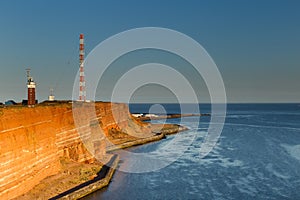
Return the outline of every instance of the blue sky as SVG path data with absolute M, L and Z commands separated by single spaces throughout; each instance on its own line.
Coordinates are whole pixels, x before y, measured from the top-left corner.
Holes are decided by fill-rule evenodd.
M 211 56 L 217 65 L 223 78 L 229 102 L 300 102 L 300 11 L 300 1 L 254 0 L 219 1 L 215 0 L 199 1 L 161 1 L 156 0 L 146 1 L 73 1 L 12 0 L 1 1 L 0 10 L 0 56 L 1 60 L 0 87 L 0 103 L 12 98 L 19 102 L 26 97 L 26 77 L 25 68 L 30 67 L 37 84 L 37 94 L 39 101 L 45 100 L 49 94 L 49 89 L 54 88 L 57 99 L 71 99 L 73 83 L 78 69 L 78 39 L 79 33 L 84 33 L 86 38 L 86 54 L 90 52 L 98 43 L 115 34 L 129 29 L 149 26 L 170 28 L 181 32 L 191 37 L 202 45 Z M 169 94 L 155 87 L 147 87 L 147 93 L 140 92 L 140 96 L 151 94 L 146 100 L 156 99 L 155 94 Z M 106 96 L 98 96 L 98 100 L 107 100 Z M 136 95 L 138 100 L 139 91 Z

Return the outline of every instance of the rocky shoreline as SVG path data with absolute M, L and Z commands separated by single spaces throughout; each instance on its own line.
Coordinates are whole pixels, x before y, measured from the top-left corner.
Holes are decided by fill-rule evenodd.
M 117 150 L 131 147 L 148 143 L 164 139 L 167 135 L 176 134 L 176 133 L 188 130 L 188 128 L 180 125 L 172 124 L 165 124 L 162 126 L 159 124 L 151 124 L 153 132 L 152 136 L 150 136 L 143 138 L 138 138 L 134 140 L 130 139 L 131 141 L 124 142 L 116 145 L 107 146 L 106 151 L 110 157 L 110 158 L 106 165 L 102 165 L 100 171 L 94 175 L 86 181 L 66 190 L 67 191 L 59 192 L 62 186 L 60 178 L 64 176 L 64 174 L 57 174 L 55 179 L 42 181 L 37 187 L 25 194 L 15 199 L 27 200 L 28 199 L 52 199 L 50 200 L 59 199 L 78 199 L 88 195 L 109 185 L 109 183 L 118 165 L 119 161 L 118 155 L 112 153 Z M 78 175 L 72 173 L 68 176 L 73 176 L 72 182 Z M 47 189 L 47 187 L 51 187 L 52 194 L 51 195 Z M 48 185 L 41 190 L 40 185 Z M 53 194 L 53 191 L 57 191 L 57 193 Z
M 115 154 L 112 157 L 107 164 L 107 165 L 103 166 L 101 170 L 98 172 L 96 177 L 92 180 L 88 181 L 69 190 L 57 195 L 57 196 L 50 198 L 50 200 L 54 200 L 58 199 L 62 200 L 69 199 L 79 199 L 92 193 L 102 188 L 106 187 L 109 183 L 119 162 L 119 156 Z M 107 167 L 110 166 L 112 167 Z
M 208 113 L 205 113 L 201 114 L 176 114 L 160 115 L 153 115 L 149 116 L 146 114 L 147 115 L 142 114 L 138 114 L 136 118 L 142 121 L 156 120 L 165 119 L 180 118 L 185 117 L 202 116 L 212 116 Z
M 174 124 L 167 124 L 169 127 L 161 129 L 160 131 L 149 137 L 138 139 L 137 139 L 133 141 L 125 142 L 121 144 L 109 146 L 106 149 L 107 152 L 112 152 L 116 150 L 127 148 L 144 144 L 160 140 L 165 138 L 166 136 L 167 135 L 176 134 L 176 133 L 188 130 L 188 128 L 180 125 Z

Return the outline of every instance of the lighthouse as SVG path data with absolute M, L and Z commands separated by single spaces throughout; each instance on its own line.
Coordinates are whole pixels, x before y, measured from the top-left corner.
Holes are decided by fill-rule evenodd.
M 35 92 L 36 85 L 33 79 L 30 75 L 30 69 L 26 69 L 27 73 L 27 79 L 28 99 L 27 103 L 28 107 L 34 107 L 35 103 L 36 103 L 36 99 Z

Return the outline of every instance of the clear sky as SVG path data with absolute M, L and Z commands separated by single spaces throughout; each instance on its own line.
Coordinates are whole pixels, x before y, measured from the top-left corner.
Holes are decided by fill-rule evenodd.
M 86 54 L 90 52 L 98 43 L 115 34 L 132 28 L 153 26 L 173 29 L 181 32 L 193 38 L 203 46 L 215 61 L 223 77 L 229 102 L 300 102 L 300 1 L 296 0 L 235 0 L 213 0 L 177 1 L 173 0 L 129 1 L 120 0 L 100 1 L 54 0 L 50 1 L 36 0 L 2 0 L 0 6 L 0 56 L 1 60 L 0 87 L 0 103 L 12 98 L 18 102 L 26 98 L 26 68 L 30 66 L 34 78 L 37 83 L 37 96 L 40 101 L 45 100 L 49 94 L 49 89 L 53 87 L 57 99 L 71 99 L 73 82 L 78 69 L 78 41 L 79 33 L 84 33 L 86 40 Z M 160 88 L 148 87 L 149 99 L 159 93 Z M 98 96 L 97 100 L 105 100 L 106 96 Z M 161 92 L 167 95 L 169 92 Z M 137 90 L 136 96 L 140 95 Z

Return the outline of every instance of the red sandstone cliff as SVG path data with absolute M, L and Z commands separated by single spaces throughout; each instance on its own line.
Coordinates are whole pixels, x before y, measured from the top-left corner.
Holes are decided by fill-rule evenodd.
M 107 138 L 115 141 L 122 140 L 122 136 L 109 133 L 128 133 L 135 137 L 139 137 L 142 132 L 151 134 L 149 128 L 143 126 L 133 119 L 130 114 L 127 105 L 123 104 L 99 103 L 78 103 L 72 110 L 72 104 L 68 103 L 49 105 L 39 105 L 34 108 L 20 107 L 16 107 L 0 108 L 0 199 L 8 199 L 16 197 L 28 191 L 36 185 L 43 179 L 48 176 L 58 173 L 60 166 L 59 157 L 67 157 L 79 162 L 91 162 L 94 158 L 85 147 L 89 145 L 88 149 L 99 158 L 105 155 L 105 149 L 108 144 Z M 91 144 L 83 145 L 82 140 L 92 141 Z M 73 115 L 77 116 L 75 122 Z M 80 135 L 77 131 L 80 130 Z M 96 115 L 93 114 L 95 110 Z

